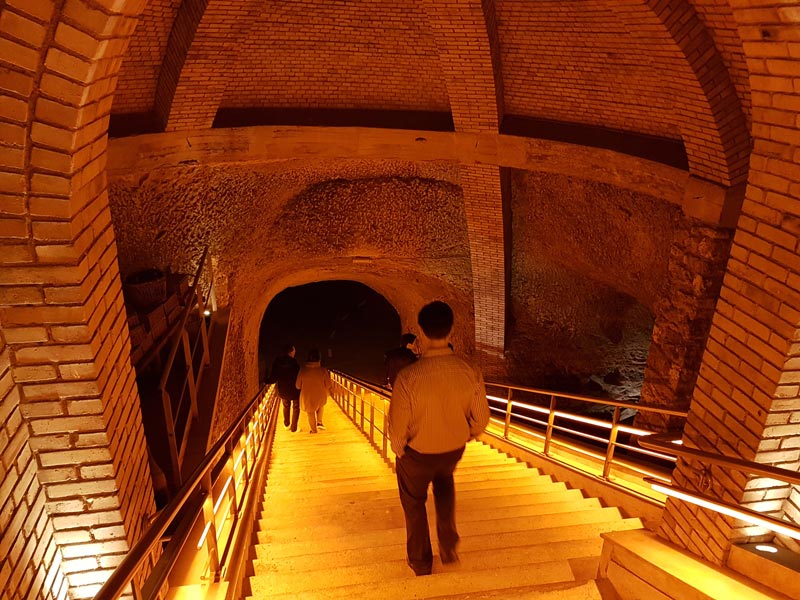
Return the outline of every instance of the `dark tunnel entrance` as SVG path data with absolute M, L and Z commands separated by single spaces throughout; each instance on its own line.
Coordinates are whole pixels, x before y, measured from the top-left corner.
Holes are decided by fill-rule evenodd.
M 315 346 L 321 351 L 323 366 L 339 370 L 377 384 L 382 384 L 385 376 L 383 362 L 384 352 L 400 344 L 401 325 L 398 313 L 384 297 L 365 285 L 354 281 L 324 281 L 285 289 L 270 302 L 262 319 L 259 338 L 259 376 L 261 383 L 265 380 L 273 360 L 287 343 L 293 343 L 297 350 L 296 358 L 301 365 L 305 363 L 309 350 Z

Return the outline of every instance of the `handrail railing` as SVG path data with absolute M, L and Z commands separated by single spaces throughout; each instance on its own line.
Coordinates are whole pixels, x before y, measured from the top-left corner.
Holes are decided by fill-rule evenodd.
M 210 360 L 208 325 L 205 317 L 206 307 L 200 283 L 201 278 L 207 266 L 208 246 L 206 246 L 200 258 L 189 293 L 189 298 L 194 297 L 194 302 L 188 301 L 181 313 L 176 326 L 173 331 L 180 334 L 173 338 L 158 386 L 167 433 L 170 456 L 171 476 L 171 486 L 173 490 L 180 486 L 183 460 L 189 440 L 189 434 L 192 426 L 199 418 L 197 399 L 203 373 Z M 186 373 L 179 387 L 178 397 L 173 399 L 168 389 L 168 384 L 178 352 L 182 346 Z M 198 331 L 192 343 L 186 326 L 190 316 L 196 308 L 198 319 Z M 202 358 L 196 372 L 195 358 L 197 350 L 202 346 Z M 213 295 L 213 274 L 209 272 L 210 291 L 209 296 Z
M 541 453 L 552 459 L 567 452 L 602 465 L 597 474 L 594 467 L 586 468 L 572 460 L 568 463 L 571 468 L 577 468 L 608 481 L 613 478 L 618 485 L 629 487 L 625 482 L 614 477 L 615 469 L 634 474 L 638 478 L 643 475 L 666 480 L 669 474 L 664 469 L 664 462 L 675 462 L 674 456 L 641 448 L 633 443 L 634 439 L 654 434 L 652 429 L 624 424 L 622 409 L 629 409 L 637 412 L 686 419 L 687 412 L 642 404 L 636 404 L 521 386 L 487 382 L 487 389 L 505 391 L 505 397 L 491 393 L 487 394 L 492 415 L 489 432 L 510 442 Z M 559 410 L 559 401 L 580 402 L 588 408 L 606 407 L 614 409 L 610 419 L 586 415 L 586 411 Z M 515 399 L 521 394 L 538 399 L 540 403 Z M 618 457 L 619 449 L 628 454 L 628 460 Z
M 196 525 L 198 519 L 202 519 L 200 527 L 185 527 L 187 534 L 198 529 L 202 532 L 195 548 L 206 552 L 204 572 L 218 580 L 234 539 L 245 496 L 251 491 L 252 482 L 258 478 L 270 448 L 267 442 L 275 423 L 277 399 L 274 385 L 262 389 L 241 412 L 235 421 L 215 444 L 169 503 L 162 509 L 95 596 L 95 600 L 114 600 L 123 594 L 130 583 L 134 586 L 134 598 L 154 598 L 178 556 L 176 552 L 163 554 L 173 564 L 157 565 L 141 587 L 133 581 L 150 555 L 160 550 L 164 534 L 171 525 L 186 520 Z M 198 509 L 186 516 L 184 509 L 194 497 L 198 500 Z M 186 539 L 173 539 L 169 543 L 184 546 Z M 152 577 L 158 577 L 160 581 L 152 582 Z
M 667 416 L 685 418 L 685 412 L 661 408 L 511 385 L 487 383 L 487 389 L 505 388 L 507 394 L 504 398 L 491 393 L 487 394 L 492 415 L 487 433 L 562 462 L 566 453 L 576 454 L 592 461 L 591 469 L 570 460 L 569 466 L 598 476 L 607 481 L 615 477 L 615 469 L 634 474 L 640 484 L 644 475 L 668 481 L 668 473 L 661 464 L 652 464 L 652 459 L 674 463 L 674 456 L 641 448 L 622 436 L 637 437 L 651 435 L 654 431 L 624 424 L 620 414 L 623 407 Z M 334 397 L 341 407 L 360 428 L 384 459 L 391 460 L 392 454 L 389 446 L 386 427 L 390 390 L 337 371 L 332 371 L 337 388 Z M 559 400 L 579 401 L 586 404 L 612 407 L 614 411 L 610 420 L 557 409 Z M 547 397 L 548 407 L 513 399 L 515 391 Z M 637 458 L 626 460 L 619 457 L 619 448 Z M 618 485 L 626 486 L 626 481 L 617 481 Z M 577 428 L 570 423 L 581 423 Z
M 617 467 L 634 474 L 639 483 L 633 491 L 640 494 L 644 483 L 660 494 L 660 498 L 650 498 L 663 505 L 665 496 L 674 496 L 729 516 L 739 519 L 800 540 L 800 526 L 759 512 L 749 508 L 699 494 L 671 485 L 670 472 L 663 465 L 676 461 L 678 456 L 784 482 L 788 485 L 800 485 L 800 473 L 780 468 L 685 447 L 676 443 L 675 435 L 668 433 L 656 433 L 641 427 L 632 427 L 621 422 L 620 415 L 622 407 L 671 417 L 686 418 L 687 412 L 560 393 L 535 388 L 487 383 L 487 388 L 506 388 L 506 398 L 487 393 L 493 415 L 487 433 L 530 451 L 541 453 L 553 460 L 611 482 L 613 469 Z M 335 391 L 333 397 L 384 458 L 391 461 L 392 454 L 388 444 L 386 421 L 390 399 L 389 390 L 339 372 L 334 371 Z M 556 409 L 560 399 L 611 407 L 615 410 L 610 421 Z M 514 399 L 514 391 L 548 397 L 547 407 Z M 585 469 L 570 458 L 576 455 L 587 457 L 599 465 L 596 473 Z M 618 458 L 616 451 L 619 447 L 641 457 L 635 462 Z M 615 486 L 629 487 L 629 480 L 613 477 Z M 593 434 L 590 428 L 608 431 L 608 437 Z M 605 444 L 604 453 L 591 448 L 593 444 Z M 564 421 L 582 423 L 581 428 L 566 426 Z M 629 434 L 633 440 L 622 442 L 619 434 Z M 650 464 L 648 459 L 658 459 L 662 464 Z
M 669 434 L 660 434 L 640 439 L 639 444 L 649 449 L 661 452 L 669 452 L 678 457 L 693 460 L 706 465 L 712 465 L 752 475 L 758 475 L 790 485 L 800 486 L 800 473 L 787 469 L 708 452 L 697 449 L 686 447 L 680 440 Z M 665 494 L 753 524 L 784 535 L 800 540 L 800 525 L 761 513 L 746 506 L 732 503 L 688 490 L 684 488 L 658 481 L 646 480 L 656 489 Z

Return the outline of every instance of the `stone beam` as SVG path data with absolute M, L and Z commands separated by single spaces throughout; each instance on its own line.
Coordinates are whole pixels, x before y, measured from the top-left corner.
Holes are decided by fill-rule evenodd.
M 554 141 L 491 133 L 461 133 L 360 128 L 289 127 L 251 127 L 144 135 L 110 140 L 108 151 L 108 171 L 110 180 L 190 164 L 216 165 L 257 163 L 285 159 L 306 158 L 310 160 L 344 158 L 458 161 L 461 165 L 480 165 L 557 173 L 605 183 L 649 195 L 681 206 L 685 213 L 710 225 L 734 227 L 741 201 L 742 187 L 728 188 L 692 177 L 685 171 L 659 163 L 609 150 Z

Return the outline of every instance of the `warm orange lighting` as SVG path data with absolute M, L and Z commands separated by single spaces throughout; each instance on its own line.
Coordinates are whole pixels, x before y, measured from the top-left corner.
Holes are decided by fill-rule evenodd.
M 628 433 L 639 436 L 644 436 L 651 435 L 653 432 L 649 431 L 629 426 L 623 425 L 618 425 L 618 430 L 622 432 Z
M 244 456 L 244 450 L 242 450 L 237 458 L 234 463 L 234 470 L 238 469 L 238 467 L 241 461 Z
M 200 550 L 203 546 L 211 526 L 211 522 L 207 522 L 201 536 L 197 545 L 197 549 Z
M 628 444 L 617 443 L 616 446 L 620 448 L 628 449 L 628 450 L 655 457 L 664 460 L 675 462 L 677 459 L 676 457 L 648 450 L 636 446 L 626 445 Z
M 232 481 L 232 477 L 230 475 L 226 481 L 225 485 L 220 493 L 219 497 L 213 508 L 213 513 L 216 514 L 222 501 L 225 497 L 226 491 L 227 493 L 228 488 Z
M 650 484 L 652 489 L 666 495 L 671 496 L 745 522 L 800 540 L 800 530 L 780 524 L 777 520 L 767 517 L 761 517 L 726 505 L 704 497 L 693 494 L 687 491 L 660 484 L 656 482 L 645 480 Z

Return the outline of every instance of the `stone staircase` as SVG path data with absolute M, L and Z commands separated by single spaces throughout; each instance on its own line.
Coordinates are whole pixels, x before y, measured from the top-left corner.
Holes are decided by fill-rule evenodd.
M 575 600 L 593 600 L 601 598 L 594 581 L 602 547 L 601 533 L 642 527 L 638 519 L 623 519 L 616 508 L 604 507 L 598 502 L 481 443 L 471 441 L 456 472 L 457 520 L 461 537 L 459 564 L 443 565 L 435 555 L 432 576 L 415 577 L 405 561 L 405 528 L 394 474 L 336 405 L 328 404 L 325 421 L 328 429 L 312 435 L 304 425 L 297 434 L 288 432 L 279 424 L 258 526 L 254 558 L 245 590 L 253 598 L 321 599 L 498 598 L 506 597 Z M 427 505 L 436 556 L 435 515 L 431 496 Z

